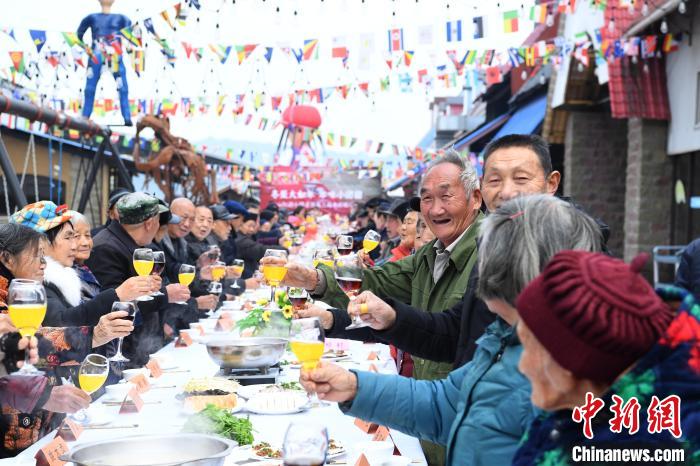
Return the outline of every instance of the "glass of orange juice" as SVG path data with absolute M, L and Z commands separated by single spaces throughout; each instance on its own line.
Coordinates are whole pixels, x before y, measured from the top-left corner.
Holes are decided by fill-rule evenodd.
M 85 392 L 90 395 L 100 389 L 105 382 L 109 373 L 109 361 L 105 356 L 93 353 L 87 355 L 81 364 L 78 373 L 78 380 L 80 388 Z M 84 409 L 73 415 L 73 419 L 83 424 L 89 424 L 90 420 L 86 410 Z
M 280 285 L 286 274 L 287 270 L 285 264 L 275 265 L 264 265 L 262 268 L 263 275 L 271 288 L 270 309 L 276 309 L 277 307 L 275 296 L 276 288 Z M 275 249 L 267 249 L 264 254 L 264 257 L 274 257 L 280 259 L 284 259 L 286 264 L 287 255 L 287 251 Z
M 19 329 L 21 336 L 31 338 L 40 326 L 44 319 L 47 305 L 45 289 L 41 283 L 37 281 L 24 279 L 13 279 L 9 285 L 7 302 L 8 306 L 8 314 L 14 326 Z M 29 351 L 25 351 L 25 359 L 23 367 L 14 374 L 18 375 L 35 375 L 40 373 L 29 361 Z
M 234 272 L 235 273 L 241 277 L 242 277 L 243 272 L 245 267 L 245 264 L 244 260 L 240 259 L 235 259 L 232 265 Z M 237 289 L 241 287 L 238 284 L 238 280 L 235 280 L 231 288 Z
M 312 317 L 292 320 L 290 330 L 290 348 L 297 358 L 301 367 L 301 371 L 311 371 L 317 367 L 325 350 L 325 337 L 323 328 L 318 317 Z M 309 394 L 309 401 L 312 405 L 320 403 L 316 394 Z
M 178 273 L 178 277 L 179 283 L 183 285 L 188 286 L 194 281 L 196 272 L 195 266 L 187 264 L 182 264 L 179 269 Z M 175 304 L 180 304 L 185 305 L 188 303 L 184 302 L 178 302 Z
M 133 257 L 133 266 L 138 276 L 147 276 L 151 274 L 154 266 L 154 258 L 153 251 L 149 248 L 138 248 L 134 250 Z M 137 301 L 150 301 L 154 299 L 150 296 L 146 295 L 137 298 Z

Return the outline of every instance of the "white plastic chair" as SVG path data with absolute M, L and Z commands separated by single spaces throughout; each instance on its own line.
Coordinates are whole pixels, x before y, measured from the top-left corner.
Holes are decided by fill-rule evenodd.
M 654 287 L 661 285 L 671 285 L 674 283 L 664 283 L 659 281 L 659 269 L 661 264 L 669 265 L 673 265 L 674 269 L 674 278 L 675 276 L 681 261 L 681 256 L 686 246 L 655 246 L 653 249 L 653 273 Z

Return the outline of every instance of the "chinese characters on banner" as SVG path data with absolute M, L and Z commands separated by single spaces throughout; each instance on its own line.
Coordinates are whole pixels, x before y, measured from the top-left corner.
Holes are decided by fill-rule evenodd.
M 680 423 L 680 410 L 681 398 L 676 395 L 669 395 L 661 401 L 657 396 L 653 396 L 647 409 L 647 429 L 650 434 L 660 433 L 666 430 L 676 438 L 680 438 L 682 434 Z M 612 433 L 621 433 L 623 428 L 627 429 L 629 434 L 632 435 L 639 431 L 639 415 L 641 406 L 636 397 L 632 397 L 625 403 L 623 399 L 617 395 L 613 395 L 610 410 L 614 415 L 609 424 Z M 575 407 L 572 413 L 572 421 L 583 424 L 582 428 L 584 436 L 589 439 L 593 439 L 592 421 L 598 412 L 602 410 L 605 404 L 603 400 L 594 396 L 591 392 L 587 392 L 584 405 Z
M 261 205 L 265 206 L 270 203 L 276 203 L 280 208 L 293 209 L 298 206 L 303 206 L 307 208 L 317 207 L 326 212 L 348 215 L 353 209 L 356 203 L 362 203 L 373 197 L 381 195 L 381 185 L 379 177 L 359 179 L 356 175 L 351 172 L 328 173 L 328 169 L 324 167 L 305 167 L 302 174 L 296 172 L 288 167 L 275 167 L 270 177 L 266 181 L 261 181 L 260 188 Z

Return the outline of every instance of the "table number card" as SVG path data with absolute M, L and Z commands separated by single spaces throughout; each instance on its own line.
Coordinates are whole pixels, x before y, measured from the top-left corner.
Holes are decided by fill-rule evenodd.
M 147 363 L 145 367 L 149 369 L 151 376 L 155 378 L 159 378 L 163 373 L 163 372 L 158 361 L 154 359 L 150 359 L 148 363 Z
M 183 331 L 180 331 L 179 338 L 176 340 L 175 347 L 188 347 L 192 345 L 193 341 L 189 334 Z
M 144 403 L 138 392 L 137 387 L 133 387 L 128 393 L 126 397 L 123 401 L 120 407 L 119 414 L 137 413 L 141 411 Z
M 139 394 L 145 393 L 150 389 L 150 385 L 146 377 L 142 374 L 138 374 L 129 380 L 129 382 L 133 383 Z
M 375 441 L 384 441 L 391 438 L 391 436 L 389 430 L 386 426 L 379 426 L 375 432 L 373 437 L 372 440 Z
M 39 450 L 35 456 L 37 466 L 62 466 L 67 463 L 59 458 L 70 451 L 64 439 L 60 437 L 55 437 L 53 440 Z
M 83 431 L 83 427 L 76 423 L 69 418 L 65 418 L 61 425 L 59 427 L 56 435 L 61 437 L 66 441 L 76 441 Z
M 371 434 L 375 432 L 379 426 L 377 424 L 365 421 L 361 419 L 357 418 L 356 420 L 355 418 L 354 424 L 364 432 L 367 433 Z
M 377 354 L 375 351 L 371 351 L 368 355 L 367 360 L 377 360 L 379 359 Z
M 370 464 L 365 455 L 364 454 L 360 454 L 360 455 L 356 462 L 355 461 L 355 466 L 370 466 Z
M 219 318 L 216 325 L 215 329 L 221 331 L 229 331 L 233 328 L 235 324 L 228 313 L 223 313 Z

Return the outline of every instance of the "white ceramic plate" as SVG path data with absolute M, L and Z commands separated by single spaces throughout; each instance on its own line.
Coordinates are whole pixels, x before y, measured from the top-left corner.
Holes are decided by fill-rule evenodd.
M 329 449 L 327 453 L 326 458 L 328 460 L 336 458 L 346 453 L 345 447 L 339 442 L 336 441 L 337 444 L 340 444 L 340 447 L 336 449 Z M 250 458 L 257 460 L 280 461 L 281 463 L 282 459 L 280 458 L 275 458 L 260 456 L 253 451 L 251 446 L 250 448 L 251 454 Z M 281 452 L 281 446 L 279 449 Z
M 275 415 L 294 414 L 308 409 L 308 399 L 306 395 L 302 393 L 284 391 L 277 393 L 261 393 L 249 399 L 246 405 L 247 411 L 257 414 L 270 415 Z

